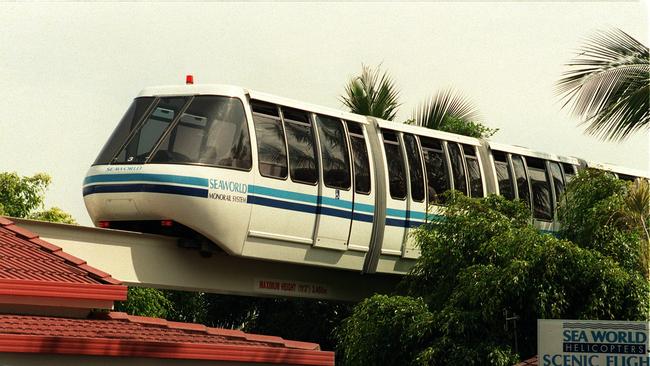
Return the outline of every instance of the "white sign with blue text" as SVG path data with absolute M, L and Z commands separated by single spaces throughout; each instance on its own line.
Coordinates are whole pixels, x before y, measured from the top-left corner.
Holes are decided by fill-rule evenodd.
M 649 341 L 649 322 L 620 321 L 576 320 L 554 320 L 538 319 L 538 365 L 543 366 L 650 366 Z

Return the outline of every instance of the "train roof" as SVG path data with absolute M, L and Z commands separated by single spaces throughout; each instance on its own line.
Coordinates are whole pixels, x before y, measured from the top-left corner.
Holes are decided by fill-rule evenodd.
M 591 161 L 586 161 L 587 167 L 592 168 L 603 170 L 625 175 L 650 179 L 650 173 L 646 171 L 624 167 L 619 166 L 611 164 L 603 163 L 599 163 Z
M 448 141 L 453 141 L 476 146 L 480 146 L 480 140 L 475 138 L 451 133 L 419 126 L 406 124 L 405 123 L 389 121 L 377 119 L 379 127 L 423 136 L 431 137 Z
M 513 145 L 509 145 L 500 143 L 492 142 L 488 142 L 490 149 L 493 150 L 502 151 L 521 155 L 539 158 L 549 160 L 572 164 L 573 165 L 580 165 L 580 160 L 577 158 L 558 155 L 542 152 L 530 150 L 529 148 Z
M 243 99 L 248 95 L 251 99 L 255 99 L 300 109 L 319 114 L 322 114 L 364 124 L 368 123 L 366 117 L 361 115 L 355 114 L 332 108 L 325 107 L 296 100 L 282 97 L 237 86 L 217 84 L 194 84 L 192 85 L 177 85 L 148 87 L 144 89 L 139 93 L 138 97 L 151 96 L 199 95 L 221 95 L 234 97 L 238 97 Z

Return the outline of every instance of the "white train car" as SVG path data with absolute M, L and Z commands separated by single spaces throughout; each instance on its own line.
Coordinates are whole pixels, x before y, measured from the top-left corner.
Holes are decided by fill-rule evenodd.
M 533 152 L 523 148 L 487 142 L 464 136 L 357 115 L 232 86 L 212 85 L 184 85 L 146 88 L 134 101 L 99 154 L 84 180 L 83 195 L 90 216 L 97 226 L 180 236 L 183 244 L 201 245 L 203 250 L 221 250 L 230 255 L 360 271 L 402 274 L 412 267 L 420 253 L 409 234 L 413 228 L 441 217 L 443 204 L 441 193 L 455 188 L 472 198 L 494 193 L 524 200 L 532 210 L 535 223 L 541 230 L 557 230 L 554 218 L 556 203 L 566 183 L 584 163 L 577 159 Z

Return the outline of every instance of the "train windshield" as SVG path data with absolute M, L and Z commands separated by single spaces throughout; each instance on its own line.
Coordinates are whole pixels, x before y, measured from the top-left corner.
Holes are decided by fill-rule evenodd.
M 239 99 L 219 96 L 198 96 L 194 97 L 167 97 L 148 101 L 140 98 L 136 100 L 123 120 L 118 126 L 102 151 L 95 164 L 128 164 L 161 163 L 196 164 L 229 167 L 239 169 L 250 169 L 252 164 L 249 134 L 243 104 Z

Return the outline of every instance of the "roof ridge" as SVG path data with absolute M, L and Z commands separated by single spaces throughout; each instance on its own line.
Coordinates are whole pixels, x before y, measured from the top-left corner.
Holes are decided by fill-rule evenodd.
M 86 261 L 63 251 L 63 249 L 40 238 L 39 235 L 17 225 L 12 221 L 6 217 L 0 216 L 0 227 L 13 232 L 18 236 L 38 246 L 40 249 L 50 253 L 62 259 L 67 263 L 88 273 L 90 277 L 103 281 L 107 284 L 116 285 L 121 285 L 122 281 L 117 280 L 107 273 L 89 265 L 88 265 Z
M 171 329 L 203 333 L 209 335 L 217 335 L 230 338 L 239 339 L 244 339 L 248 341 L 259 342 L 281 345 L 286 348 L 308 350 L 320 350 L 320 346 L 316 343 L 286 340 L 280 337 L 256 334 L 251 334 L 238 330 L 210 327 L 196 323 L 187 323 L 171 321 L 159 318 L 130 315 L 123 312 L 113 312 L 103 313 L 108 319 L 113 320 L 127 321 L 132 323 Z

